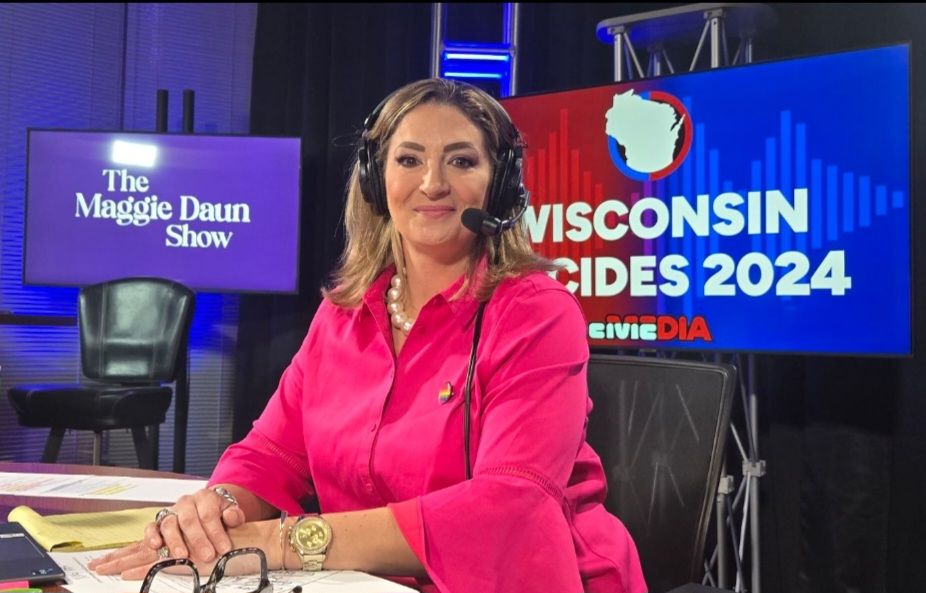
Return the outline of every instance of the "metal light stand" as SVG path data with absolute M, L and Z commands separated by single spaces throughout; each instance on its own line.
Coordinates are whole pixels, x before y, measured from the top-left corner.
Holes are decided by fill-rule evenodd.
M 501 44 L 452 42 L 445 39 L 446 24 L 449 17 L 445 3 L 432 3 L 431 24 L 430 77 L 441 77 L 449 63 L 454 61 L 450 57 L 451 53 L 465 54 L 470 63 L 492 63 L 498 66 L 489 72 L 463 74 L 457 73 L 453 78 L 476 84 L 485 81 L 480 79 L 497 79 L 499 83 L 499 93 L 502 98 L 517 93 L 517 65 L 520 18 L 519 3 L 502 3 Z M 482 62 L 485 58 L 492 62 Z
M 684 6 L 608 19 L 597 25 L 598 39 L 614 47 L 614 78 L 617 83 L 645 77 L 651 78 L 676 73 L 665 49 L 666 42 L 698 41 L 688 71 L 696 70 L 708 39 L 709 68 L 751 63 L 753 58 L 753 37 L 758 30 L 776 22 L 773 10 L 765 4 L 705 3 Z M 723 589 L 729 589 L 728 539 L 732 546 L 736 578 L 733 591 L 746 592 L 744 560 L 747 526 L 749 530 L 751 593 L 761 593 L 759 499 L 759 478 L 765 474 L 765 461 L 759 458 L 758 439 L 758 401 L 755 356 L 748 354 L 744 364 L 740 355 L 735 355 L 733 361 L 740 371 L 739 391 L 742 398 L 747 441 L 745 448 L 733 421 L 730 428 L 742 460 L 742 479 L 737 488 L 735 477 L 729 474 L 725 463 L 720 480 L 715 505 L 717 546 L 711 557 L 705 560 L 705 582 Z M 728 57 L 727 34 L 731 32 L 739 37 L 739 44 L 733 58 Z M 645 47 L 648 57 L 646 71 L 642 67 L 634 45 Z M 741 512 L 738 533 L 736 527 L 736 512 Z M 712 577 L 715 568 L 717 579 Z

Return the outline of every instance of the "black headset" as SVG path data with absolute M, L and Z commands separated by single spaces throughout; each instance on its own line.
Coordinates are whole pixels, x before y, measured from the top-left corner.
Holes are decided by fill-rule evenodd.
M 522 182 L 523 157 L 519 134 L 518 140 L 514 145 L 503 144 L 499 149 L 491 183 L 486 210 L 494 217 L 503 218 L 526 199 L 527 192 Z M 386 98 L 366 117 L 358 145 L 358 160 L 359 186 L 364 199 L 378 215 L 388 217 L 388 213 L 383 170 L 376 161 L 379 146 L 377 142 L 370 140 L 370 133 L 389 97 Z

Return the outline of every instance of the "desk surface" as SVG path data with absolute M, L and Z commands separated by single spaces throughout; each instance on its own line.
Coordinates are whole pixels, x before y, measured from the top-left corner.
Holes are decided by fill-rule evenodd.
M 159 505 L 162 502 L 124 501 L 115 501 L 91 499 L 8 495 L 0 494 L 0 520 L 5 520 L 10 510 L 20 505 L 26 505 L 42 515 L 81 512 L 108 511 Z M 45 473 L 103 475 L 189 479 L 204 479 L 199 477 L 168 472 L 119 467 L 32 463 L 0 462 L 0 472 Z
M 52 498 L 28 496 L 0 495 L 0 520 L 5 520 L 11 509 L 21 505 L 27 505 L 42 515 L 81 512 L 107 511 L 150 506 L 156 506 L 162 503 L 134 501 L 115 501 L 69 498 Z M 189 479 L 203 479 L 195 476 L 159 471 L 118 467 L 59 464 L 0 462 L 0 472 L 43 473 L 102 475 Z M 67 592 L 59 585 L 42 587 L 46 592 Z

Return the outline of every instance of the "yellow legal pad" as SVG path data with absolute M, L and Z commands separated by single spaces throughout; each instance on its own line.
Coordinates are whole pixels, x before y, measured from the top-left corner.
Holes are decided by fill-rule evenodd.
M 143 535 L 144 527 L 153 520 L 160 507 L 141 508 L 106 512 L 62 514 L 43 517 L 27 506 L 18 506 L 8 513 L 8 521 L 20 523 L 33 538 L 48 551 L 63 552 L 71 552 L 115 548 L 140 540 Z

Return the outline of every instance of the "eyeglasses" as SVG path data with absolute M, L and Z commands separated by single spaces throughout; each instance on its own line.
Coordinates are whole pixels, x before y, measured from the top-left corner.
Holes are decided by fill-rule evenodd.
M 264 553 L 260 548 L 249 547 L 230 551 L 222 555 L 218 560 L 208 580 L 201 587 L 199 575 L 193 562 L 186 558 L 167 559 L 154 564 L 149 570 L 141 586 L 140 593 L 162 593 L 182 591 L 186 593 L 272 593 L 273 588 L 269 579 L 267 561 Z M 174 570 L 164 571 L 176 567 Z

